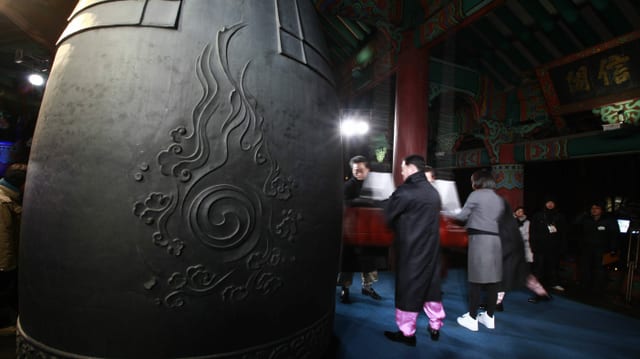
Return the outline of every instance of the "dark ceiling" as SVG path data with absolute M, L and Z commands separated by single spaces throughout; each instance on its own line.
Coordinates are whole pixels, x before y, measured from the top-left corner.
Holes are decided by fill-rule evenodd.
M 475 21 L 467 21 L 434 42 L 425 44 L 431 48 L 431 56 L 447 62 L 470 68 L 487 75 L 499 86 L 508 88 L 535 78 L 535 67 L 597 45 L 633 31 L 640 29 L 640 0 L 507 0 L 502 1 L 487 1 L 485 7 L 492 9 L 482 16 L 471 16 Z M 27 74 L 32 71 L 47 70 L 55 50 L 54 44 L 66 24 L 66 19 L 75 5 L 75 0 L 0 0 L 0 99 L 15 99 L 16 91 L 29 91 L 23 84 Z M 391 20 L 373 10 L 370 17 L 359 14 L 350 17 L 349 11 L 341 11 L 341 17 L 323 9 L 319 4 L 331 3 L 333 7 L 356 7 L 359 1 L 317 1 L 313 2 L 321 11 L 321 23 L 326 34 L 332 60 L 338 65 L 356 66 L 355 58 L 372 43 L 380 40 L 381 29 L 386 35 L 412 29 L 428 20 L 426 4 L 445 4 L 449 1 L 400 0 L 388 3 L 402 5 L 400 11 L 393 12 Z M 386 4 L 386 1 L 368 1 L 367 4 Z
M 431 55 L 462 66 L 468 67 L 488 75 L 497 83 L 506 88 L 520 84 L 524 80 L 535 78 L 535 68 L 550 62 L 598 45 L 636 30 L 640 29 L 640 0 L 507 0 L 487 14 L 461 29 L 433 48 Z
M 332 58 L 338 64 L 349 62 L 354 66 L 359 66 L 356 57 L 372 40 L 380 24 L 387 25 L 381 29 L 388 34 L 397 31 L 413 30 L 437 17 L 439 22 L 462 23 L 449 29 L 448 33 L 422 45 L 431 48 L 430 55 L 444 61 L 469 68 L 489 76 L 499 88 L 507 89 L 535 78 L 535 68 L 553 61 L 595 46 L 640 29 L 640 0 L 508 0 L 484 1 L 484 7 L 488 12 L 480 11 L 467 17 L 440 11 L 454 1 L 432 1 L 404 0 L 395 2 L 375 1 L 366 3 L 369 7 L 373 3 L 383 6 L 392 7 L 387 3 L 400 3 L 401 19 L 392 19 L 379 15 L 367 19 L 363 12 L 375 14 L 390 13 L 390 9 L 366 8 L 362 1 L 325 1 L 315 0 L 317 4 L 331 3 L 335 14 L 324 13 L 322 21 L 327 36 Z M 459 9 L 472 0 L 461 0 L 456 2 Z
M 22 107 L 26 105 L 36 105 L 40 100 L 42 93 L 42 89 L 31 86 L 27 81 L 27 77 L 34 72 L 46 75 L 50 67 L 55 50 L 54 44 L 66 24 L 66 18 L 73 8 L 75 1 L 65 0 L 0 0 L 0 105 L 4 103 L 5 107 Z

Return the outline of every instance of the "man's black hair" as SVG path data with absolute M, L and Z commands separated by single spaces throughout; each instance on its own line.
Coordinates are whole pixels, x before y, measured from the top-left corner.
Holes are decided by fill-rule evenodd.
M 425 170 L 426 163 L 425 158 L 421 156 L 416 154 L 415 154 L 405 157 L 404 161 L 405 165 L 409 165 L 410 164 L 415 166 L 419 172 L 424 172 Z
M 359 163 L 364 163 L 365 167 L 368 168 L 369 168 L 369 163 L 366 157 L 361 155 L 356 155 L 350 159 L 349 164 L 352 167 L 354 164 Z

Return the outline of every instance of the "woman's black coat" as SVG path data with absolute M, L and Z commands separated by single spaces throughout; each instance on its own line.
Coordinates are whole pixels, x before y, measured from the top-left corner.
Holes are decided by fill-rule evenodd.
M 501 241 L 503 260 L 503 278 L 501 286 L 501 291 L 507 291 L 521 288 L 525 285 L 526 277 L 530 272 L 526 263 L 524 253 L 524 242 L 518 226 L 517 220 L 513 215 L 511 208 L 507 202 L 503 198 L 504 204 L 504 209 L 499 219 L 499 233 Z

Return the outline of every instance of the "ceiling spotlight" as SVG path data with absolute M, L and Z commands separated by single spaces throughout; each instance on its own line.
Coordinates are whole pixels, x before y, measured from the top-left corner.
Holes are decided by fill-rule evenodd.
M 362 120 L 348 118 L 341 122 L 341 132 L 343 135 L 348 137 L 353 136 L 358 136 L 365 135 L 369 130 L 369 125 L 366 121 Z
M 37 86 L 41 86 L 43 85 L 45 80 L 44 79 L 41 75 L 37 74 L 32 74 L 28 76 L 28 80 L 32 85 Z

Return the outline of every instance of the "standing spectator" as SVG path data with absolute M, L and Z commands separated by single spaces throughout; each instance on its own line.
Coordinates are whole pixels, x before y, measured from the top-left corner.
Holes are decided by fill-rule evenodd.
M 469 286 L 468 291 L 468 312 L 457 318 L 459 324 L 472 331 L 478 331 L 478 321 L 490 329 L 495 329 L 495 321 L 494 314 L 496 309 L 497 295 L 502 278 L 503 258 L 498 221 L 504 209 L 504 200 L 495 193 L 496 182 L 489 170 L 477 170 L 471 177 L 471 185 L 474 190 L 469 196 L 460 213 L 452 215 L 454 219 L 465 222 L 469 237 L 467 270 Z M 478 313 L 478 308 L 481 302 L 482 290 L 486 292 L 487 307 L 485 312 Z
M 604 266 L 602 265 L 603 255 L 607 253 L 615 254 L 617 249 L 617 237 L 619 229 L 617 223 L 614 219 L 603 213 L 604 203 L 595 200 L 590 207 L 590 215 L 582 217 L 578 223 L 581 231 L 580 248 L 581 283 L 584 289 L 591 290 L 597 294 L 602 294 L 606 285 L 606 272 Z
M 524 249 L 525 259 L 531 269 L 532 269 L 534 258 L 530 243 L 530 222 L 525 212 L 524 207 L 520 206 L 514 210 L 514 216 L 517 221 L 519 230 L 521 234 L 524 244 Z
M 395 303 L 396 310 L 395 317 L 399 332 L 384 331 L 384 335 L 391 340 L 413 346 L 417 345 L 415 335 L 417 318 L 421 308 L 429 318 L 428 331 L 432 340 L 438 340 L 445 313 L 442 303 L 439 231 L 439 215 L 441 206 L 439 194 L 433 186 L 429 184 L 424 173 L 425 167 L 425 159 L 418 155 L 409 155 L 402 163 L 402 175 L 405 182 L 394 191 L 385 208 L 386 219 L 395 234 L 394 246 L 397 257 Z
M 372 284 L 378 280 L 378 273 L 375 267 L 375 261 L 374 257 L 378 254 L 371 249 L 364 247 L 355 248 L 343 244 L 342 249 L 341 264 L 342 270 L 346 266 L 354 266 L 358 265 L 362 271 L 361 276 L 362 286 L 361 293 L 376 300 L 380 300 L 381 296 L 374 290 Z M 344 183 L 344 198 L 346 206 L 371 206 L 374 202 L 360 198 L 363 184 L 370 172 L 369 161 L 363 156 L 360 155 L 352 157 L 349 162 L 353 176 Z M 349 271 L 343 271 L 338 274 L 338 285 L 342 286 L 340 301 L 345 304 L 351 304 L 350 293 L 350 289 L 353 279 L 353 272 Z
M 9 166 L 6 171 L 4 178 L 0 179 L 0 289 L 2 301 L 0 303 L 0 331 L 15 334 L 15 321 L 18 311 L 17 280 L 17 268 L 21 207 L 20 203 L 26 177 L 26 164 L 17 163 Z
M 559 291 L 565 291 L 559 282 L 558 269 L 561 256 L 566 250 L 567 244 L 566 236 L 567 228 L 567 224 L 564 215 L 557 210 L 555 197 L 550 196 L 546 196 L 543 210 L 535 214 L 531 219 L 530 232 L 530 240 L 531 246 L 534 256 L 534 273 L 539 280 L 547 287 Z M 531 297 L 528 302 L 536 303 L 540 298 L 538 297 Z

